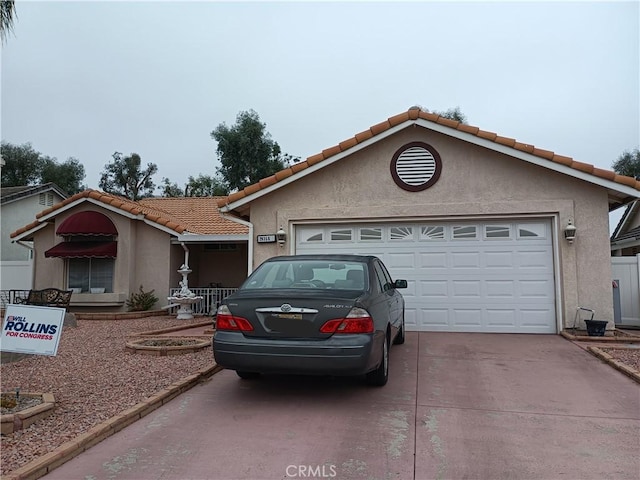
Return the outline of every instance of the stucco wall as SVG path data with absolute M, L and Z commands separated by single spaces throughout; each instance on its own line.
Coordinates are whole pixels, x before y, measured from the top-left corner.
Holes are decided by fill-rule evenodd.
M 0 259 L 5 261 L 9 260 L 14 261 L 25 261 L 29 259 L 30 254 L 28 249 L 16 243 L 11 242 L 10 234 L 20 228 L 34 221 L 37 214 L 47 208 L 47 205 L 40 204 L 40 194 L 35 194 L 3 204 L 1 208 L 1 213 L 0 217 L 1 227 L 0 231 L 2 236 Z M 53 195 L 53 201 L 56 203 L 62 200 L 62 197 L 52 192 L 43 192 L 47 195 Z
M 600 319 L 613 321 L 607 195 L 605 189 L 571 177 L 422 128 L 409 128 L 257 200 L 251 204 L 251 217 L 256 235 L 276 232 L 281 225 L 288 233 L 290 241 L 284 249 L 272 244 L 255 244 L 254 267 L 271 256 L 292 253 L 293 224 L 303 221 L 379 220 L 479 218 L 491 215 L 508 216 L 539 215 L 554 219 L 553 224 L 560 230 L 557 243 L 558 268 L 561 273 L 560 290 L 557 301 L 561 303 L 565 327 L 572 324 L 577 306 L 592 308 Z M 442 174 L 436 184 L 422 192 L 409 192 L 397 187 L 390 174 L 390 163 L 393 155 L 401 146 L 413 141 L 425 141 L 438 151 L 442 160 Z M 571 217 L 577 228 L 577 239 L 571 246 L 563 239 L 562 230 Z

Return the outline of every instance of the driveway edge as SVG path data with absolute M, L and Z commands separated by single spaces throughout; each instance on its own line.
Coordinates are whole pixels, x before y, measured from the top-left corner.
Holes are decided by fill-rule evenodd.
M 2 475 L 1 480 L 35 480 L 47 474 L 76 456 L 152 412 L 161 406 L 224 369 L 216 364 L 175 382 L 169 386 L 134 406 L 93 427 L 83 434 L 61 445 L 52 451 L 26 464 L 7 475 Z
M 640 383 L 640 372 L 633 369 L 627 365 L 617 360 L 610 355 L 604 351 L 597 347 L 592 346 L 588 346 L 587 349 L 590 353 L 612 366 L 621 372 L 625 374 L 634 380 L 638 383 Z

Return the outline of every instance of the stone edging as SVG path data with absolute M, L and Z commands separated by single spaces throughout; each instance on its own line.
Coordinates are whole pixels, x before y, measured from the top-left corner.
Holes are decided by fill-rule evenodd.
M 145 336 L 133 340 L 127 341 L 125 345 L 126 350 L 134 353 L 147 355 L 160 356 L 167 356 L 194 353 L 212 345 L 212 340 L 199 337 L 186 337 L 182 336 L 178 337 L 158 336 Z M 196 343 L 183 345 L 167 346 L 160 346 L 144 345 L 143 343 L 150 340 L 194 340 Z
M 640 383 L 640 372 L 635 370 L 627 365 L 619 361 L 601 349 L 597 347 L 592 346 L 588 346 L 587 350 L 595 356 L 602 360 L 634 380 L 638 383 Z
M 143 401 L 106 421 L 95 426 L 83 434 L 61 445 L 52 451 L 30 462 L 2 477 L 2 480 L 35 480 L 49 473 L 71 459 L 150 413 L 201 382 L 222 370 L 220 366 L 214 365 L 180 380 Z
M 53 395 L 49 393 L 36 393 L 27 392 L 19 394 L 23 397 L 41 397 L 43 401 L 39 404 L 12 414 L 4 414 L 0 415 L 1 432 L 3 435 L 13 433 L 16 431 L 28 428 L 31 425 L 39 420 L 48 416 L 52 413 L 55 405 L 55 399 Z
M 631 335 L 627 336 L 598 336 L 576 335 L 570 333 L 566 330 L 560 331 L 560 335 L 569 340 L 574 341 L 587 342 L 610 343 L 640 343 L 640 336 Z

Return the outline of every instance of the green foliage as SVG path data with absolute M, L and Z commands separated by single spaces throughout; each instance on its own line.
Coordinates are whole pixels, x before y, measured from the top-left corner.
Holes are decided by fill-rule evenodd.
M 139 293 L 132 292 L 128 300 L 126 300 L 126 305 L 129 311 L 144 311 L 149 310 L 157 303 L 159 299 L 154 295 L 154 290 L 147 292 L 144 292 L 142 284 L 139 289 Z
M 223 196 L 228 195 L 229 191 L 222 178 L 201 174 L 196 178 L 190 175 L 183 191 L 176 182 L 172 183 L 168 178 L 163 178 L 163 183 L 161 197 L 194 197 Z
M 50 183 L 54 183 L 70 196 L 83 190 L 87 187 L 81 183 L 85 176 L 84 166 L 76 159 L 71 157 L 65 162 L 60 164 L 55 158 L 48 157 L 35 150 L 30 143 L 16 145 L 6 142 L 1 143 L 1 153 L 5 164 L 2 169 L 2 187 L 35 185 Z
M 222 166 L 217 170 L 230 191 L 239 190 L 285 168 L 288 161 L 294 157 L 283 155 L 279 146 L 266 130 L 266 124 L 262 123 L 257 113 L 252 110 L 240 112 L 237 116 L 235 125 L 230 127 L 223 123 L 219 125 L 211 132 L 211 136 L 217 143 L 217 154 Z
M 189 176 L 185 191 L 187 197 L 222 196 L 227 195 L 229 192 L 223 180 L 218 177 L 214 177 L 201 174 L 196 178 Z
M 2 142 L 0 151 L 5 164 L 2 168 L 2 176 L 1 183 L 2 187 L 34 185 L 38 184 L 44 161 L 39 152 L 35 151 L 30 143 L 26 143 L 21 145 L 16 145 L 6 142 Z
M 81 185 L 81 181 L 85 178 L 85 171 L 84 167 L 77 159 L 70 157 L 66 162 L 59 164 L 54 160 L 46 157 L 41 174 L 41 183 L 54 183 L 71 196 L 72 195 L 86 189 L 86 185 Z
M 640 149 L 636 148 L 631 151 L 624 151 L 617 160 L 613 163 L 612 167 L 615 172 L 621 175 L 632 177 L 636 179 L 640 179 Z
M 449 109 L 445 111 L 431 111 L 423 107 L 417 105 L 411 108 L 416 108 L 426 112 L 429 112 L 451 120 L 457 121 L 463 124 L 467 124 L 467 119 L 465 114 L 461 110 L 459 106 L 454 107 Z
M 151 177 L 157 173 L 157 165 L 152 163 L 148 163 L 146 169 L 142 170 L 141 165 L 141 158 L 138 154 L 133 153 L 125 158 L 121 152 L 114 152 L 113 156 L 113 162 L 106 164 L 100 179 L 99 186 L 105 192 L 123 196 L 132 200 L 136 201 L 143 198 L 152 196 L 156 187 Z
M 15 0 L 0 0 L 0 38 L 4 44 L 8 33 L 12 31 L 15 18 L 16 18 L 15 7 Z

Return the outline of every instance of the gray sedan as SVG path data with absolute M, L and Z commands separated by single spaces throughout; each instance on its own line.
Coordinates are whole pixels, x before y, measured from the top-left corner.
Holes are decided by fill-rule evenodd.
M 369 384 L 381 386 L 387 383 L 389 363 L 389 345 L 404 343 L 404 300 L 398 289 L 407 287 L 406 279 L 393 281 L 382 261 L 375 256 L 343 255 L 276 256 L 266 261 L 256 269 L 236 292 L 224 300 L 217 311 L 213 348 L 215 360 L 220 366 L 235 370 L 241 378 L 252 378 L 264 373 L 335 375 L 364 375 Z

